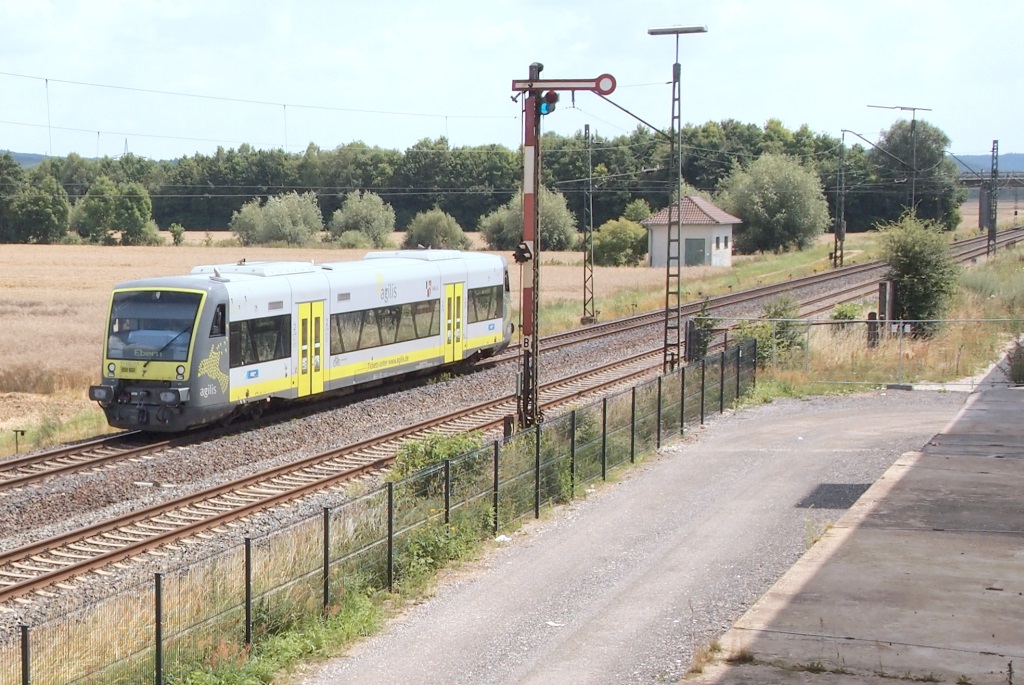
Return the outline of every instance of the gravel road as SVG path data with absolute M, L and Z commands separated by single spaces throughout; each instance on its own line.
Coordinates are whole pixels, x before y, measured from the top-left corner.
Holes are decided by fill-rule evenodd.
M 646 683 L 675 681 L 685 675 L 695 650 L 719 636 L 793 564 L 828 523 L 835 520 L 901 453 L 918 449 L 952 420 L 967 395 L 956 393 L 894 391 L 805 400 L 787 400 L 722 416 L 614 482 L 520 530 L 475 561 L 449 573 L 432 597 L 396 618 L 381 634 L 363 641 L 343 656 L 304 670 L 293 679 L 300 685 L 403 683 L 434 684 Z

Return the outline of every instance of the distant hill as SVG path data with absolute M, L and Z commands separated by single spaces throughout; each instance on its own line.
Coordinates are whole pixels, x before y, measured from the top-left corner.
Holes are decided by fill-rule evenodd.
M 17 163 L 23 167 L 30 168 L 37 166 L 46 158 L 46 155 L 27 153 L 22 153 L 5 150 L 0 150 L 0 155 L 9 152 Z
M 985 174 L 991 172 L 991 155 L 960 155 L 958 160 L 954 159 L 957 163 L 958 168 L 962 171 L 968 171 L 968 170 Z M 1019 172 L 1024 171 L 1024 153 L 1009 153 L 999 155 L 998 160 L 998 168 L 999 172 Z M 969 170 L 965 167 L 961 160 L 971 168 Z

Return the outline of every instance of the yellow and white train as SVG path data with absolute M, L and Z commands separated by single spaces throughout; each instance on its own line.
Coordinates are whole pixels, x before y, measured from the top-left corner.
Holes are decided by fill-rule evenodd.
M 189 275 L 138 280 L 117 285 L 112 293 L 101 383 L 90 387 L 89 398 L 100 403 L 111 426 L 152 431 L 180 431 L 259 410 L 269 401 L 286 401 L 354 387 L 417 371 L 474 362 L 507 348 L 513 334 L 507 264 L 502 256 L 448 250 L 369 252 L 363 260 L 337 263 L 255 262 L 195 267 Z

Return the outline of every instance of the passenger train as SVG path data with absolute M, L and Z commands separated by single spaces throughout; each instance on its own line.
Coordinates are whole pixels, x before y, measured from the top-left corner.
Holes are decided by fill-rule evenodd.
M 110 306 L 101 383 L 89 388 L 89 397 L 101 405 L 111 427 L 173 433 L 259 411 L 270 401 L 285 401 L 348 389 L 408 373 L 474 362 L 507 348 L 513 334 L 506 259 L 490 254 L 428 249 L 368 253 L 362 260 L 336 263 L 252 262 L 194 267 L 189 275 L 131 281 L 114 286 Z

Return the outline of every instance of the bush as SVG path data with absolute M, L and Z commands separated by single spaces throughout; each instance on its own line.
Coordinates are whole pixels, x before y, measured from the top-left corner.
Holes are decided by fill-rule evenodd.
M 359 232 L 366 236 L 369 246 L 376 248 L 385 248 L 393 246 L 389 235 L 395 230 L 395 211 L 390 205 L 384 202 L 380 196 L 370 192 L 354 191 L 346 195 L 342 208 L 335 211 L 331 218 L 328 228 L 333 239 L 341 241 L 342 237 L 353 232 Z M 350 242 L 354 240 L 350 234 L 346 239 Z
M 168 230 L 172 237 L 173 245 L 178 246 L 182 245 L 184 241 L 184 235 L 185 231 L 184 227 L 177 223 L 173 223 L 169 226 Z
M 289 245 L 305 245 L 323 230 L 322 217 L 315 194 L 292 192 L 270 198 L 262 207 L 259 199 L 255 198 L 241 207 L 232 217 L 230 226 L 242 246 L 279 242 Z
M 574 249 L 576 228 L 576 216 L 568 209 L 565 198 L 559 193 L 541 187 L 538 198 L 541 218 L 540 234 L 542 250 L 562 251 Z M 523 240 L 522 194 L 516 194 L 509 203 L 482 217 L 479 223 L 479 230 L 491 250 L 512 250 Z
M 470 452 L 482 446 L 482 438 L 478 432 L 449 435 L 438 432 L 433 432 L 419 440 L 410 440 L 402 443 L 396 454 L 394 467 L 391 474 L 391 479 L 398 480 L 428 467 Z
M 765 304 L 763 310 L 763 317 L 772 321 L 746 321 L 737 326 L 736 340 L 756 340 L 757 350 L 757 365 L 764 369 L 792 350 L 802 349 L 804 342 L 803 329 L 805 325 L 796 320 L 799 315 L 799 302 L 791 295 L 783 295 Z
M 831 320 L 836 321 L 854 321 L 861 318 L 862 308 L 858 303 L 838 303 L 834 308 L 830 316 Z
M 939 325 L 934 320 L 941 317 L 957 288 L 960 268 L 951 254 L 940 223 L 919 220 L 908 212 L 897 222 L 882 226 L 883 236 L 883 259 L 889 266 L 888 278 L 893 282 L 895 290 L 894 307 L 888 318 L 896 320 L 913 321 L 915 335 L 932 335 Z
M 407 249 L 422 247 L 437 249 L 467 249 L 471 246 L 471 242 L 455 219 L 438 208 L 417 214 L 409 225 L 407 229 L 403 247 Z
M 337 235 L 335 241 L 340 248 L 347 249 L 368 249 L 374 246 L 369 236 L 365 233 L 359 230 L 348 230 Z
M 610 220 L 602 225 L 594 234 L 594 263 L 603 266 L 635 266 L 641 262 L 647 251 L 647 231 L 638 224 L 626 219 Z

